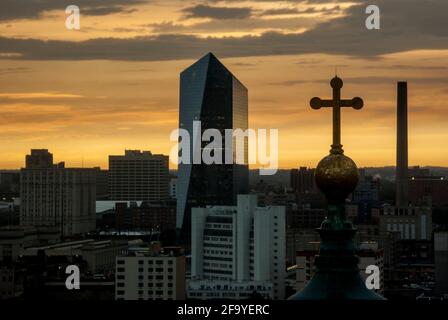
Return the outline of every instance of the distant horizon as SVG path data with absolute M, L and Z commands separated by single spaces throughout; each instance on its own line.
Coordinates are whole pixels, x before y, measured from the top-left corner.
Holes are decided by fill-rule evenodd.
M 448 171 L 448 166 L 444 166 L 422 165 L 409 165 L 410 169 L 418 167 L 424 169 L 447 169 Z M 396 165 L 373 166 L 359 166 L 358 164 L 358 169 L 377 169 L 396 168 Z M 302 165 L 304 166 L 290 167 L 280 167 L 277 171 L 283 171 L 295 169 L 298 169 L 302 167 L 306 167 L 308 169 L 315 169 L 318 163 L 314 166 L 308 166 Z M 109 170 L 109 167 L 93 166 L 67 166 L 67 163 L 65 162 L 67 168 L 99 168 L 102 170 Z M 16 171 L 26 167 L 24 165 L 23 167 L 5 168 L 0 168 L 0 171 Z M 260 169 L 257 167 L 250 167 L 249 170 L 252 171 L 257 171 Z M 169 171 L 177 171 L 177 168 L 171 168 L 170 166 Z

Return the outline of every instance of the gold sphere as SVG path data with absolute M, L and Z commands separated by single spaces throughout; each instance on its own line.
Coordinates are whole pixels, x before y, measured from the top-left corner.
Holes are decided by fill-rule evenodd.
M 325 195 L 330 202 L 335 203 L 343 203 L 348 196 L 355 190 L 359 180 L 359 174 L 358 169 L 354 161 L 350 158 L 342 154 L 330 154 L 330 155 L 321 160 L 316 169 L 315 175 L 316 185 Z

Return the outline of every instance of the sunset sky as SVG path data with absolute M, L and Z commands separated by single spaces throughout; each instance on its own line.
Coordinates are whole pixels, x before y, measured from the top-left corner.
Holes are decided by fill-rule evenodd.
M 314 166 L 329 150 L 331 142 L 331 110 L 311 110 L 309 100 L 314 96 L 331 98 L 329 82 L 336 72 L 344 81 L 342 98 L 363 97 L 366 106 L 360 111 L 345 108 L 342 113 L 342 141 L 346 153 L 361 166 L 393 165 L 395 161 L 395 135 L 396 81 L 409 82 L 409 125 L 410 165 L 448 166 L 448 44 L 448 0 L 354 0 L 350 1 L 312 0 L 271 1 L 267 0 L 208 0 L 0 0 L 0 168 L 18 168 L 24 165 L 24 158 L 31 148 L 47 148 L 53 153 L 56 161 L 66 161 L 67 166 L 107 166 L 108 154 L 123 154 L 124 149 L 142 149 L 168 155 L 172 146 L 168 135 L 178 126 L 179 73 L 208 52 L 212 52 L 249 88 L 249 126 L 253 128 L 279 128 L 280 148 L 280 167 Z M 72 4 L 79 5 L 81 12 L 81 29 L 68 31 L 65 27 L 65 7 Z M 370 4 L 377 4 L 381 10 L 381 30 L 367 30 L 365 26 L 365 8 Z

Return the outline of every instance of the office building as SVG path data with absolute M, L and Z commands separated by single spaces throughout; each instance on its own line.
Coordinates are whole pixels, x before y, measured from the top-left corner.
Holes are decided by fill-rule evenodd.
M 113 155 L 109 156 L 109 195 L 111 200 L 142 201 L 158 201 L 168 199 L 169 195 L 169 157 L 164 155 L 157 154 L 153 154 L 149 151 L 131 150 L 126 150 L 124 155 Z
M 97 166 L 96 171 L 97 175 L 96 176 L 96 199 L 99 200 L 104 200 L 109 199 L 109 171 L 107 170 L 103 170 Z
M 187 293 L 190 298 L 203 299 L 217 299 L 221 298 L 240 299 L 248 298 L 254 293 L 270 299 L 284 299 L 285 291 L 285 207 L 257 207 L 257 199 L 255 195 L 238 195 L 237 206 L 209 206 L 205 208 L 192 208 L 192 254 L 191 279 L 188 283 Z
M 209 53 L 180 74 L 180 105 L 179 128 L 186 130 L 193 139 L 194 135 L 193 131 L 194 121 L 201 121 L 201 133 L 208 129 L 216 129 L 223 133 L 225 129 L 240 129 L 244 131 L 248 130 L 248 92 L 246 88 L 213 54 Z M 236 164 L 235 151 L 232 146 L 233 160 L 233 164 L 226 164 L 224 151 L 222 157 L 222 164 L 193 164 L 193 151 L 194 143 L 190 143 L 190 163 L 180 163 L 178 167 L 177 188 L 177 228 L 181 233 L 181 241 L 190 242 L 191 226 L 191 208 L 209 205 L 236 205 L 237 194 L 244 194 L 248 193 L 249 176 L 247 162 L 247 136 L 244 145 L 239 154 L 244 154 L 245 164 Z M 201 142 L 201 153 L 209 142 Z M 225 146 L 224 133 L 223 137 L 222 146 Z
M 380 221 L 380 233 L 398 231 L 402 240 L 425 240 L 430 241 L 432 238 L 433 225 L 432 227 L 432 209 L 429 207 L 411 207 L 399 208 L 392 206 L 385 206 L 381 212 Z
M 9 194 L 13 195 L 19 193 L 20 177 L 20 171 L 18 170 L 0 170 L 0 194 L 4 195 Z
M 127 254 L 128 246 L 128 241 L 122 240 L 115 241 L 109 240 L 105 240 L 83 239 L 84 240 L 66 241 L 43 245 L 34 246 L 22 249 L 19 254 L 23 257 L 35 257 L 42 251 L 47 258 L 59 257 L 61 261 L 66 261 L 73 264 L 79 264 L 82 273 L 97 274 L 106 275 L 114 273 L 115 269 L 115 263 L 116 257 Z M 80 264 L 81 260 L 84 263 Z
M 177 197 L 177 179 L 176 177 L 172 177 L 170 180 L 169 185 L 170 198 L 172 199 L 176 199 Z
M 443 176 L 431 176 L 411 176 L 409 182 L 409 199 L 411 204 L 417 206 L 431 206 L 437 208 L 448 207 L 448 179 Z
M 436 289 L 437 293 L 442 294 L 448 294 L 448 232 L 441 232 L 435 232 L 434 236 L 435 270 L 435 275 Z
M 185 256 L 182 249 L 177 247 L 166 247 L 161 249 L 155 248 L 130 248 L 128 254 L 116 258 L 116 300 L 180 300 L 185 299 Z
M 96 194 L 96 170 L 92 168 L 65 168 L 64 163 L 52 164 L 53 155 L 46 150 L 32 150 L 30 155 L 26 156 L 27 167 L 20 170 L 20 196 L 21 200 L 20 213 L 20 226 L 57 226 L 62 236 L 69 236 L 86 233 L 95 230 L 96 226 L 95 204 Z
M 306 167 L 301 167 L 298 169 L 292 169 L 290 174 L 291 186 L 294 191 L 299 194 L 312 193 L 317 193 L 318 191 L 317 187 L 315 183 L 314 175 L 315 173 L 315 169 L 310 169 Z
M 56 243 L 60 240 L 60 233 L 58 227 L 48 227 L 16 226 L 5 226 L 0 228 L 0 263 L 14 263 L 22 252 L 22 250 L 26 248 L 43 244 Z

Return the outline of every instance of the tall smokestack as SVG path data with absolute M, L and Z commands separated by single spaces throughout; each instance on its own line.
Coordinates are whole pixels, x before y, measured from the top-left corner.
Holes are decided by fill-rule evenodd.
M 397 89 L 397 142 L 396 175 L 396 207 L 408 207 L 408 132 L 408 118 L 407 111 L 408 107 L 407 98 L 407 82 L 398 82 Z

